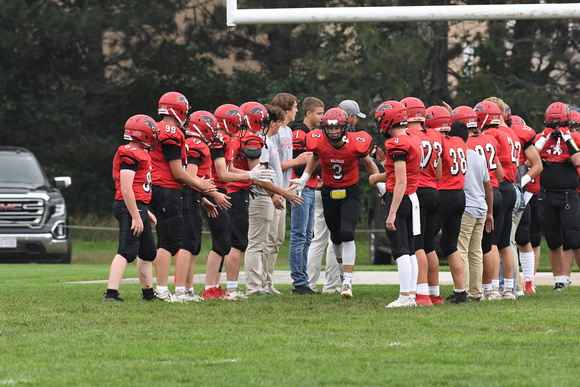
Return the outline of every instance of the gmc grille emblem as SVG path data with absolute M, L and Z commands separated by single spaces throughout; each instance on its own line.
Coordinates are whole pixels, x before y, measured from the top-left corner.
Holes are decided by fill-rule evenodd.
M 22 211 L 23 209 L 23 205 L 20 203 L 0 203 L 0 211 Z

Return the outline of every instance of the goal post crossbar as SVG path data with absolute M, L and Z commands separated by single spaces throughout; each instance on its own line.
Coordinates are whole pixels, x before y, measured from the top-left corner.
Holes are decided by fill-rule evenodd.
M 423 6 L 385 6 L 363 7 L 336 7 L 245 9 L 237 9 L 237 0 L 227 0 L 227 26 L 233 27 L 237 25 L 258 24 L 285 24 L 359 22 L 402 22 L 435 21 L 497 20 L 566 19 L 580 19 L 580 3 L 536 4 L 453 5 Z

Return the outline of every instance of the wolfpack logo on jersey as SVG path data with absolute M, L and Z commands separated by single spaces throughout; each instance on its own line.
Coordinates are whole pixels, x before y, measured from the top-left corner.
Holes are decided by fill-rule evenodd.
M 358 159 L 369 154 L 372 147 L 372 139 L 368 133 L 364 132 L 347 132 L 345 136 L 347 140 L 340 148 L 335 148 L 331 143 L 326 140 L 324 133 L 321 130 L 317 129 L 308 133 L 306 140 L 307 150 L 311 151 L 319 157 L 323 185 L 330 188 L 344 188 L 358 183 L 359 177 L 358 168 Z

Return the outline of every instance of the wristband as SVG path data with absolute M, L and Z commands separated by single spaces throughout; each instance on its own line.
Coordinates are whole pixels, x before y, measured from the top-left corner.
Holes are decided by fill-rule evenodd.
M 521 180 L 521 186 L 522 188 L 526 186 L 532 179 L 531 178 L 528 174 L 527 174 L 523 176 Z
M 306 182 L 310 179 L 311 175 L 309 173 L 303 172 L 302 176 L 299 178 L 305 181 Z

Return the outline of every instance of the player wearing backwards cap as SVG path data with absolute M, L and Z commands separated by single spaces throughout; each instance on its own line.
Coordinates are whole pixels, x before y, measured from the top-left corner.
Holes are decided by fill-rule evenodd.
M 561 102 L 554 102 L 546 110 L 544 123 L 546 128 L 541 134 L 535 145 L 539 149 L 544 168 L 541 174 L 539 200 L 540 217 L 545 236 L 549 249 L 549 255 L 555 282 L 554 290 L 559 291 L 564 289 L 566 280 L 565 276 L 566 272 L 563 266 L 563 234 L 565 234 L 567 243 L 574 254 L 576 262 L 580 262 L 580 210 L 580 199 L 577 194 L 578 186 L 578 177 L 576 169 L 580 166 L 580 153 L 576 144 L 572 138 L 568 127 L 570 119 L 569 107 Z
M 485 161 L 492 191 L 492 195 L 488 195 L 486 186 L 484 187 L 487 207 L 485 218 L 481 218 L 481 208 L 475 203 L 469 201 L 468 193 L 479 194 L 475 185 L 466 188 L 466 209 L 462 218 L 461 227 L 458 243 L 458 248 L 464 262 L 464 277 L 465 285 L 469 288 L 468 295 L 472 300 L 481 300 L 483 287 L 483 299 L 490 299 L 492 287 L 491 283 L 495 267 L 499 265 L 499 255 L 492 252 L 492 244 L 495 217 L 501 210 L 501 196 L 498 179 L 503 179 L 503 170 L 496 156 L 498 145 L 496 140 L 492 137 L 479 133 L 477 113 L 469 106 L 460 106 L 451 111 L 451 121 L 464 121 L 470 134 L 467 140 L 468 156 L 469 160 L 469 150 L 472 150 L 481 156 Z M 469 172 L 469 166 L 466 176 L 466 185 Z M 479 184 L 478 179 L 473 179 L 475 184 Z M 497 298 L 501 297 L 498 291 Z
M 313 156 L 308 162 L 304 172 L 300 178 L 291 180 L 296 184 L 296 190 L 302 190 L 316 167 L 320 162 L 323 185 L 321 192 L 326 223 L 330 231 L 333 246 L 337 260 L 342 259 L 344 270 L 344 278 L 340 294 L 344 298 L 352 298 L 352 278 L 356 255 L 354 233 L 358 219 L 361 196 L 361 190 L 359 185 L 358 160 L 362 160 L 367 170 L 372 174 L 378 173 L 378 169 L 369 156 L 373 141 L 367 132 L 348 132 L 348 116 L 341 108 L 332 108 L 325 113 L 321 122 L 322 130 L 314 130 L 309 133 L 306 141 L 307 149 L 313 152 Z
M 517 174 L 518 162 L 521 145 L 518 138 L 512 130 L 506 127 L 500 128 L 502 112 L 498 105 L 489 101 L 483 101 L 476 105 L 474 109 L 478 115 L 478 122 L 482 131 L 487 135 L 494 137 L 498 143 L 498 158 L 502 166 L 505 178 L 499 182 L 499 188 L 502 195 L 502 206 L 500 212 L 496 217 L 494 213 L 495 223 L 493 246 L 497 246 L 500 255 L 504 276 L 504 287 L 501 299 L 515 299 L 513 264 L 513 254 L 511 248 L 512 211 L 516 200 L 516 194 L 514 185 L 517 181 Z M 492 289 L 496 297 L 499 290 L 499 265 L 493 274 Z
M 168 279 L 172 256 L 176 254 L 181 247 L 183 223 L 183 209 L 181 197 L 181 189 L 185 184 L 205 192 L 216 190 L 211 180 L 205 180 L 191 175 L 185 171 L 186 159 L 185 137 L 182 130 L 186 121 L 189 105 L 185 96 L 177 92 L 168 92 L 159 99 L 158 112 L 162 119 L 157 125 L 159 132 L 159 144 L 151 154 L 152 166 L 152 191 L 151 208 L 156 215 L 158 222 L 156 227 L 158 239 L 158 250 L 155 265 L 157 280 L 156 296 L 161 300 L 172 302 L 176 300 L 168 288 Z
M 445 203 L 439 209 L 437 217 L 436 232 L 442 230 L 440 241 L 441 249 L 448 260 L 454 284 L 454 294 L 448 297 L 444 302 L 455 303 L 460 303 L 468 301 L 463 278 L 463 264 L 457 248 L 457 242 L 461 225 L 461 220 L 465 206 L 465 194 L 463 189 L 467 167 L 466 144 L 460 137 L 448 136 L 451 120 L 449 111 L 441 106 L 432 106 L 427 109 L 425 126 L 427 130 L 436 130 L 444 135 L 442 156 L 441 160 L 442 168 L 441 179 L 437 182 L 441 203 Z
M 405 133 L 407 124 L 407 112 L 404 105 L 397 101 L 387 101 L 380 104 L 375 113 L 375 120 L 378 131 L 387 137 L 385 144 L 385 173 L 371 175 L 368 180 L 372 186 L 376 184 L 381 193 L 385 192 L 383 198 L 387 209 L 386 218 L 386 232 L 392 246 L 392 253 L 397 265 L 400 287 L 399 298 L 386 306 L 389 308 L 398 307 L 415 306 L 416 302 L 410 291 L 416 286 L 418 270 L 414 244 L 414 236 L 420 233 L 420 215 L 419 204 L 416 193 L 420 178 L 421 160 L 423 153 L 420 140 L 416 136 L 412 136 Z M 385 188 L 381 188 L 381 182 L 386 182 Z
M 353 100 L 343 100 L 338 107 L 345 111 L 348 115 L 349 119 L 349 127 L 348 131 L 354 131 L 359 118 L 366 119 L 366 115 L 360 111 L 360 108 L 357 102 Z
M 426 130 L 424 126 L 426 110 L 422 101 L 413 97 L 408 97 L 400 101 L 406 108 L 408 118 L 407 133 L 417 137 L 421 142 L 423 153 L 421 159 L 421 172 L 417 194 L 420 206 L 421 233 L 415 237 L 415 251 L 418 267 L 418 274 L 416 292 L 416 305 L 423 306 L 441 305 L 442 300 L 439 294 L 438 282 L 436 280 L 432 289 L 433 294 L 430 298 L 429 283 L 429 272 L 432 282 L 434 277 L 438 277 L 438 258 L 434 246 L 434 240 L 436 233 L 436 227 L 437 215 L 440 203 L 439 193 L 437 189 L 437 182 L 441 174 L 441 165 L 440 161 L 443 150 L 443 137 L 440 132 L 433 130 Z M 411 288 L 411 292 L 416 290 Z
M 103 302 L 123 302 L 118 293 L 122 278 L 128 263 L 134 261 L 137 257 L 137 271 L 143 295 L 143 300 L 152 301 L 156 299 L 153 291 L 152 264 L 157 252 L 151 226 L 156 224 L 156 218 L 147 208 L 151 195 L 151 166 L 150 157 L 147 151 L 156 145 L 157 137 L 155 121 L 151 117 L 144 115 L 135 115 L 126 122 L 124 132 L 124 138 L 129 143 L 120 146 L 114 156 L 113 175 L 116 190 L 113 211 L 115 217 L 119 223 L 119 247 L 111 266 L 107 290 L 104 296 Z

